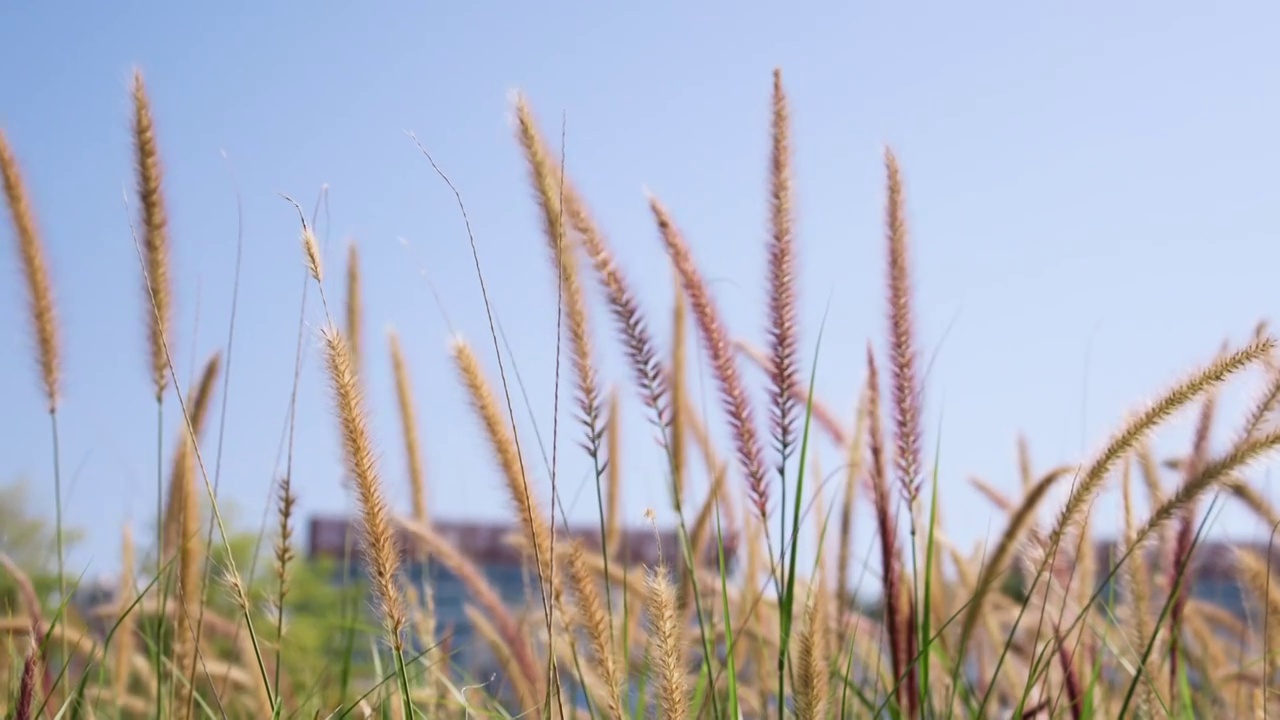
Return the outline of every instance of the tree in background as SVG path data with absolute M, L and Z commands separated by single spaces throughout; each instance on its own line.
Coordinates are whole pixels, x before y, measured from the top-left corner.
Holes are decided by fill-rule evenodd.
M 287 677 L 306 686 L 293 688 L 297 693 L 330 692 L 343 682 L 343 677 L 366 677 L 372 674 L 373 666 L 339 665 L 334 659 L 344 659 L 348 664 L 360 659 L 363 653 L 352 653 L 348 643 L 353 639 L 363 651 L 362 640 L 378 630 L 376 620 L 368 612 L 368 586 L 359 574 L 342 582 L 340 564 L 330 559 L 310 559 L 298 552 L 288 567 L 288 592 L 284 600 L 284 652 L 281 660 Z M 234 514 L 224 510 L 222 514 L 230 535 L 228 543 L 236 566 L 243 573 L 256 627 L 265 638 L 273 656 L 279 591 L 279 580 L 273 549 L 276 537 L 249 528 L 231 519 Z M 219 541 L 212 546 L 212 581 L 205 589 L 206 606 L 225 617 L 238 617 L 238 609 L 222 578 L 222 569 L 227 567 L 226 550 Z
M 341 684 L 370 676 L 374 668 L 353 663 L 350 642 L 360 645 L 376 627 L 367 610 L 367 585 L 358 574 L 343 583 L 338 562 L 326 559 L 311 560 L 298 552 L 288 567 L 288 593 L 285 599 L 283 674 L 295 683 L 294 694 L 338 697 Z M 39 597 L 46 603 L 45 611 L 54 607 L 58 585 L 54 523 L 31 502 L 28 482 L 20 480 L 0 485 L 0 552 L 8 556 L 31 580 Z M 266 648 L 274 664 L 279 582 L 273 554 L 273 534 L 260 532 L 247 523 L 236 521 L 242 515 L 231 503 L 218 504 L 227 531 L 232 557 L 244 576 L 256 628 L 267 639 Z M 205 611 L 239 623 L 240 614 L 225 581 L 227 553 L 216 530 L 210 550 L 210 574 L 203 593 Z M 0 569 L 0 617 L 20 614 L 19 588 L 14 578 Z M 139 590 L 146 587 L 157 571 L 153 547 L 144 551 L 138 574 Z M 84 535 L 79 529 L 64 527 L 64 545 L 69 548 Z M 236 648 L 205 635 L 216 654 L 235 653 Z M 205 507 L 201 543 L 213 519 Z M 67 588 L 75 588 L 78 578 L 69 572 Z M 134 537 L 149 537 L 143 530 Z
M 58 586 L 56 544 L 56 530 L 44 514 L 30 506 L 28 483 L 20 479 L 0 486 L 0 551 L 13 560 L 19 568 L 28 573 L 37 594 L 43 600 L 55 599 Z M 7 573 L 0 572 L 0 608 L 9 614 L 18 606 L 16 581 Z M 63 532 L 64 547 L 70 548 L 84 535 L 79 529 L 64 527 Z M 68 577 L 68 588 L 74 588 L 77 577 Z

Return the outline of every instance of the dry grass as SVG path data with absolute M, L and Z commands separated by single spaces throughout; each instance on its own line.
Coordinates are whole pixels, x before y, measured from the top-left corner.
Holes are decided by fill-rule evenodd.
M 329 312 L 320 247 L 312 224 L 302 217 L 302 258 L 323 302 L 323 353 L 344 465 L 360 524 L 358 558 L 367 575 L 378 631 L 357 603 L 318 609 L 309 562 L 295 557 L 295 478 L 279 477 L 268 586 L 238 571 L 199 449 L 222 357 L 215 353 L 180 403 L 182 411 L 152 557 L 175 570 L 177 595 L 169 596 L 165 570 L 148 577 L 125 527 L 120 597 L 108 607 L 62 614 L 11 559 L 0 554 L 0 568 L 15 579 L 14 612 L 0 619 L 0 707 L 11 717 L 565 717 L 761 718 L 1262 717 L 1280 710 L 1280 591 L 1272 587 L 1276 560 L 1241 547 L 1224 561 L 1239 569 L 1247 610 L 1242 617 L 1198 598 L 1183 572 L 1204 562 L 1199 531 L 1211 498 L 1231 500 L 1273 527 L 1280 519 L 1252 479 L 1279 444 L 1280 378 L 1273 339 L 1261 323 L 1245 342 L 1222 349 L 1127 418 L 1096 453 L 1070 466 L 1036 469 L 1024 438 L 1017 445 L 1018 493 L 971 481 L 1007 518 L 992 545 L 969 550 L 952 544 L 928 499 L 924 393 L 911 290 L 905 177 L 892 150 L 885 149 L 885 355 L 869 342 L 852 421 L 847 424 L 802 381 L 789 99 L 778 71 L 773 75 L 767 197 L 766 347 L 759 351 L 732 336 L 686 238 L 657 198 L 647 200 L 675 280 L 670 348 L 658 346 L 636 294 L 581 194 L 549 150 L 525 98 L 515 97 L 516 140 L 528 168 L 569 360 L 580 447 L 592 459 L 600 533 L 557 543 L 558 455 L 544 485 L 521 453 L 512 419 L 468 340 L 454 336 L 448 349 L 488 450 L 472 466 L 496 472 L 510 500 L 511 542 L 536 585 L 515 603 L 469 554 L 439 531 L 429 514 L 427 456 L 413 403 L 410 366 L 394 331 L 388 339 L 410 500 L 402 516 L 387 504 L 362 381 L 371 369 L 362 340 L 361 268 L 355 243 L 348 248 L 341 331 Z M 657 479 L 670 493 L 678 539 L 643 573 L 630 565 L 623 513 L 622 404 L 592 330 L 606 312 L 668 472 Z M 163 439 L 165 399 L 173 374 L 169 237 L 154 119 L 140 72 L 132 88 L 140 263 L 145 275 L 146 363 Z M 51 272 L 9 139 L 0 133 L 0 164 L 27 296 L 41 391 L 56 422 L 61 360 Z M 721 448 L 687 383 L 699 362 L 688 350 L 688 332 L 697 333 L 730 436 Z M 1157 458 L 1151 441 L 1177 412 L 1200 407 L 1192 444 L 1183 457 Z M 1224 417 L 1218 393 L 1251 372 L 1263 378 L 1241 418 Z M 466 593 L 465 602 L 409 578 L 405 561 L 453 575 Z M 763 369 L 771 444 L 764 442 L 741 358 Z M 1112 483 L 1121 489 L 1122 528 L 1099 528 L 1091 508 Z M 874 548 L 858 547 L 853 526 L 860 502 L 871 509 Z M 208 540 L 199 490 L 202 478 L 223 545 Z M 825 484 L 816 453 L 834 450 L 844 465 Z M 1118 537 L 1114 559 L 1094 562 L 1093 538 Z M 1050 490 L 1070 481 L 1067 499 L 1045 518 Z M 800 535 L 818 541 L 818 558 L 797 558 Z M 877 600 L 866 604 L 854 588 L 871 576 Z M 307 623 L 320 623 L 322 643 L 307 646 Z M 465 648 L 453 634 L 461 618 L 472 631 Z M 955 492 L 951 479 L 940 477 L 935 498 Z M 211 583 L 200 571 L 207 556 L 220 575 Z M 740 561 L 720 569 L 720 552 L 733 550 Z M 483 668 L 466 664 L 481 649 L 491 660 Z M 1103 586 L 1120 587 L 1118 598 L 1102 597 Z
M 150 102 L 141 71 L 135 71 L 133 87 L 134 124 L 133 128 L 138 197 L 141 205 L 141 244 L 145 258 L 145 311 L 148 321 L 149 342 L 152 379 L 157 399 L 163 396 L 169 380 L 169 362 L 167 346 L 171 346 L 172 288 L 170 276 L 170 243 L 167 214 L 162 185 L 162 173 Z
M 408 466 L 408 472 L 411 496 L 411 511 L 413 519 L 419 522 L 427 522 L 426 480 L 416 416 L 412 400 L 413 392 L 407 363 L 397 335 L 393 331 L 389 336 L 389 343 L 397 394 L 397 405 L 400 415 L 405 454 Z
M 407 612 L 399 585 L 400 553 L 394 537 L 391 517 L 385 501 L 380 474 L 376 466 L 374 445 L 368 429 L 362 391 L 355 373 L 353 355 L 342 334 L 330 325 L 324 332 L 326 363 L 341 431 L 346 470 L 354 479 L 364 553 L 370 565 L 373 585 L 389 641 L 397 654 L 403 650 L 403 632 L 407 623 Z
M 655 692 L 663 720 L 684 720 L 690 716 L 690 701 L 686 667 L 687 663 L 682 630 L 678 623 L 675 590 L 666 567 L 660 565 L 648 571 L 646 579 L 646 600 L 644 608 L 649 618 L 650 627 L 649 662 L 655 673 Z
M 18 253 L 26 283 L 30 319 L 37 346 L 37 360 L 50 412 L 54 412 L 58 403 L 60 368 L 59 364 L 60 346 L 51 278 L 45 251 L 17 159 L 5 135 L 0 131 L 0 173 L 18 247 Z

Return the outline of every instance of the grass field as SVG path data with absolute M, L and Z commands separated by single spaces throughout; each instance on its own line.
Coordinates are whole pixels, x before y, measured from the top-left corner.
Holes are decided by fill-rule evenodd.
M 448 349 L 490 456 L 475 460 L 506 483 L 512 533 L 530 579 L 527 604 L 504 603 L 476 561 L 438 536 L 426 511 L 422 446 L 411 401 L 412 367 L 390 339 L 402 438 L 373 438 L 361 380 L 359 265 L 354 245 L 343 273 L 323 266 L 313 218 L 299 205 L 299 254 L 315 292 L 296 329 L 299 361 L 317 324 L 353 515 L 360 517 L 357 553 L 363 580 L 346 593 L 325 584 L 334 570 L 298 557 L 293 477 L 279 478 L 275 519 L 264 540 L 268 572 L 254 572 L 243 542 L 220 509 L 204 444 L 226 358 L 213 354 L 193 387 L 179 389 L 169 341 L 173 318 L 163 166 L 141 73 L 132 89 L 138 300 L 149 319 L 145 361 L 157 405 L 155 457 L 159 498 L 153 537 L 122 531 L 124 564 L 118 601 L 85 613 L 61 601 L 75 582 L 63 569 L 62 466 L 58 441 L 61 360 L 56 285 L 15 149 L 0 133 L 0 168 L 27 297 L 37 374 L 50 417 L 58 567 L 52 585 L 1 556 L 11 589 L 0 625 L 0 707 L 11 718 L 348 717 L 973 718 L 1264 717 L 1280 708 L 1273 690 L 1280 656 L 1280 595 L 1272 593 L 1268 558 L 1242 546 L 1228 554 L 1251 610 L 1242 618 L 1193 595 L 1184 580 L 1213 503 L 1241 503 L 1273 529 L 1280 519 L 1250 479 L 1279 443 L 1280 366 L 1265 322 L 1249 338 L 1205 351 L 1203 364 L 1164 386 L 1134 389 L 1154 399 L 1123 417 L 1096 453 L 1066 467 L 1037 467 L 1021 444 L 1019 497 L 977 484 L 1007 517 L 995 542 L 971 551 L 948 542 L 937 510 L 953 479 L 938 476 L 936 454 L 946 450 L 923 429 L 924 373 L 914 329 L 905 168 L 885 149 L 884 256 L 886 336 L 867 346 L 856 418 L 847 424 L 811 391 L 821 340 L 798 333 L 788 106 L 781 74 L 774 73 L 768 203 L 767 345 L 756 349 L 731 337 L 677 220 L 657 197 L 646 198 L 678 284 L 673 337 L 653 337 L 650 315 L 523 96 L 514 98 L 516 147 L 526 159 L 561 314 L 563 372 L 578 423 L 562 430 L 592 462 L 599 538 L 591 544 L 565 538 L 554 455 L 548 478 L 532 460 L 531 440 L 515 435 L 514 381 L 497 337 L 454 338 Z M 657 439 L 678 540 L 641 573 L 622 567 L 618 497 L 624 474 L 617 438 L 621 423 L 648 423 Z M 448 633 L 436 619 L 432 584 L 406 581 L 405 562 L 442 565 L 468 589 L 467 617 L 500 671 L 483 678 L 455 662 Z M 618 342 L 645 416 L 621 418 L 615 396 L 600 381 L 596 345 Z M 390 508 L 377 460 L 383 450 L 405 451 L 413 498 L 408 508 Z M 1152 444 L 1163 425 L 1182 412 L 1196 416 L 1193 443 L 1176 457 L 1156 457 Z M 823 480 L 810 447 L 819 435 L 844 449 L 830 507 L 814 489 Z M 1215 401 L 1227 383 L 1251 384 L 1254 399 L 1241 417 L 1223 417 Z M 1092 527 L 1093 502 L 1108 488 L 1120 488 L 1122 527 Z M 713 376 L 719 407 L 699 408 L 687 386 L 697 362 Z M 874 510 L 875 545 L 858 547 L 851 525 L 856 502 Z M 731 431 L 729 444 L 717 448 L 702 418 L 718 409 Z M 1097 563 L 1093 543 L 1102 536 L 1120 539 L 1112 563 Z M 706 497 L 687 492 L 694 472 L 705 472 Z M 763 392 L 747 387 L 748 367 L 766 380 Z M 724 549 L 732 536 L 738 566 L 730 573 Z M 179 400 L 180 415 L 164 414 L 166 398 Z M 1067 500 L 1046 508 L 1046 498 L 1062 489 Z M 853 568 L 864 557 L 872 569 L 865 578 Z

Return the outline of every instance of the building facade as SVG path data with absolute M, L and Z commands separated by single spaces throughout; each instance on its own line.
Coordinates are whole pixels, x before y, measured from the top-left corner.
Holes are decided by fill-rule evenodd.
M 1237 552 L 1249 552 L 1262 559 L 1270 557 L 1274 572 L 1275 592 L 1280 593 L 1280 546 L 1271 549 L 1266 542 L 1205 541 L 1195 545 L 1181 580 L 1181 586 L 1189 597 L 1218 606 L 1242 621 L 1261 611 L 1257 602 L 1242 584 L 1236 560 Z M 1096 565 L 1101 600 L 1110 595 L 1117 599 L 1123 596 L 1122 570 L 1112 573 L 1118 554 L 1125 551 L 1114 540 L 1097 543 Z M 1162 580 L 1170 579 L 1174 560 L 1165 553 L 1159 553 L 1153 548 L 1147 547 L 1147 567 L 1160 574 Z
M 434 521 L 431 528 L 447 545 L 456 548 L 477 566 L 508 607 L 518 610 L 539 607 L 537 576 L 512 540 L 520 528 L 507 522 Z M 483 679 L 498 670 L 484 640 L 477 635 L 466 615 L 466 605 L 474 602 L 463 581 L 439 563 L 421 563 L 411 552 L 401 555 L 407 581 L 416 587 L 430 587 L 434 601 L 437 625 L 434 632 L 442 648 L 447 649 L 452 666 Z M 312 559 L 327 558 L 336 561 L 334 582 L 342 582 L 363 571 L 356 526 L 350 517 L 313 517 L 309 524 L 308 554 Z M 673 528 L 657 532 L 650 527 L 624 529 L 620 534 L 617 552 L 609 557 L 612 566 L 639 572 L 645 567 L 655 567 L 662 559 L 668 566 L 683 566 L 678 534 Z M 557 544 L 574 538 L 593 552 L 600 548 L 600 525 L 586 524 L 565 529 L 557 527 Z M 720 559 L 714 546 L 697 561 L 703 569 L 717 572 Z M 732 574 L 736 552 L 736 537 L 724 537 L 725 564 Z M 352 565 L 344 568 L 343 558 L 350 558 Z M 407 540 L 400 545 L 402 549 L 410 546 Z

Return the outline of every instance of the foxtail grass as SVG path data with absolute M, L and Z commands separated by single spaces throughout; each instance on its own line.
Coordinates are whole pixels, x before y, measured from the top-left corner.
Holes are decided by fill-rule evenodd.
M 101 609 L 70 606 L 65 573 L 57 421 L 62 405 L 60 346 L 47 248 L 7 137 L 0 134 L 0 163 L 26 294 L 40 389 L 53 423 L 59 604 L 39 596 L 31 575 L 0 554 L 17 609 L 0 618 L 0 712 L 12 717 L 469 717 L 734 719 L 741 718 L 1268 717 L 1280 709 L 1272 689 L 1280 672 L 1272 555 L 1238 545 L 1227 555 L 1244 591 L 1244 616 L 1208 602 L 1195 583 L 1210 555 L 1203 537 L 1224 501 L 1275 528 L 1280 518 L 1254 477 L 1280 446 L 1276 342 L 1262 322 L 1120 421 L 1100 447 L 1077 463 L 1036 466 L 1026 437 L 1018 437 L 1012 483 L 979 473 L 969 483 L 1001 516 L 999 535 L 971 549 L 945 528 L 959 514 L 946 505 L 962 484 L 941 471 L 942 433 L 926 453 L 924 337 L 918 334 L 911 258 L 929 239 L 910 235 L 905 173 L 894 150 L 884 149 L 883 265 L 887 324 L 852 371 L 857 393 L 852 419 L 832 411 L 818 391 L 824 324 L 802 359 L 800 249 L 791 123 L 796 107 L 775 70 L 770 91 L 763 241 L 763 342 L 735 337 L 707 280 L 710 254 L 682 232 L 664 201 L 644 196 L 672 275 L 669 347 L 658 344 L 624 262 L 570 177 L 568 156 L 551 152 L 525 96 L 513 97 L 514 135 L 537 217 L 530 236 L 548 261 L 556 301 L 554 419 L 544 485 L 526 462 L 507 377 L 517 363 L 498 343 L 500 309 L 491 304 L 475 235 L 459 190 L 426 155 L 459 203 L 494 345 L 487 358 L 451 327 L 447 353 L 485 447 L 472 475 L 500 483 L 514 530 L 504 537 L 526 590 L 520 603 L 471 549 L 452 542 L 425 487 L 431 437 L 415 413 L 411 360 L 395 331 L 387 336 L 387 365 L 361 339 L 379 298 L 361 293 L 376 269 L 348 247 L 339 303 L 331 308 L 316 221 L 298 209 L 304 279 L 288 417 L 288 460 L 271 474 L 272 568 L 243 574 L 201 448 L 214 389 L 222 392 L 225 423 L 230 336 L 188 388 L 179 388 L 172 355 L 176 286 L 155 122 L 140 72 L 131 86 L 137 215 L 130 219 L 146 292 L 148 385 L 157 405 L 156 576 L 141 579 L 131 529 L 124 529 L 119 597 Z M 311 284 L 321 304 L 320 352 L 341 448 L 341 480 L 357 513 L 356 556 L 335 569 L 296 551 L 298 499 L 308 488 L 293 471 Z M 626 488 L 645 460 L 622 455 L 631 428 L 613 372 L 620 371 L 637 394 L 662 463 L 644 482 L 667 491 L 676 548 L 659 536 L 655 556 L 634 541 Z M 586 533 L 573 529 L 559 440 L 559 389 L 562 352 L 597 521 Z M 372 432 L 378 369 L 391 374 L 405 477 L 387 475 Z M 367 619 L 354 592 L 321 606 L 315 584 L 357 576 L 362 565 L 372 603 Z M 1169 457 L 1160 435 L 1177 413 L 1199 407 L 1188 449 Z M 1247 374 L 1260 385 L 1237 418 L 1219 398 Z M 171 388 L 183 420 L 165 468 L 165 407 Z M 1118 484 L 1121 523 L 1106 528 L 1094 508 Z M 622 351 L 618 369 L 600 349 L 600 311 Z M 694 381 L 708 369 L 721 417 L 712 419 Z M 389 502 L 388 481 L 403 482 L 408 502 L 402 514 Z M 446 412 L 436 377 L 426 376 L 433 412 Z M 860 547 L 857 522 L 865 509 L 872 542 Z M 1095 556 L 1095 540 L 1113 535 L 1111 558 Z M 460 647 L 459 622 L 477 648 Z M 410 584 L 407 561 L 427 579 Z M 197 493 L 203 480 L 211 523 Z M 470 649 L 489 664 L 468 666 Z M 1047 508 L 1065 483 L 1065 500 Z
M 55 511 L 55 538 L 59 602 L 68 602 L 66 582 L 60 437 L 58 416 L 60 393 L 61 363 L 59 331 L 47 252 L 38 231 L 34 213 L 17 159 L 4 132 L 0 129 L 0 175 L 17 245 L 18 254 L 26 289 L 29 321 L 36 351 L 36 360 L 49 416 Z M 67 650 L 64 645 L 62 652 L 65 661 Z

